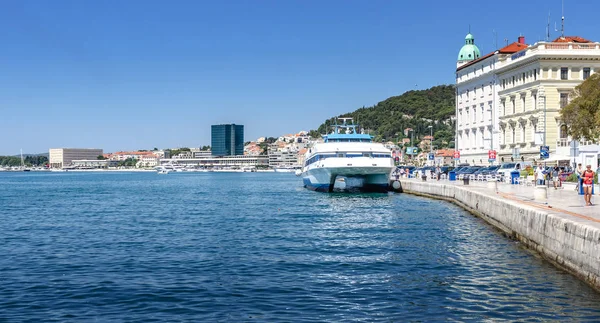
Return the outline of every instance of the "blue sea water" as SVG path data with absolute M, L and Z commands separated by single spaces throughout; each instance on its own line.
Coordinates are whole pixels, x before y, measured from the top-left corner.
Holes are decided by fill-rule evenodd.
M 301 180 L 289 173 L 179 173 L 164 175 L 153 173 L 0 173 L 0 321 L 57 322 L 332 322 L 531 321 L 600 321 L 600 295 L 582 282 L 557 269 L 476 218 L 451 204 L 403 194 L 375 194 L 317 193 L 302 188 Z

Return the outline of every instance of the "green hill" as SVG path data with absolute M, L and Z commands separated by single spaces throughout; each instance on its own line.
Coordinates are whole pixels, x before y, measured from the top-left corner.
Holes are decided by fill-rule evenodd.
M 373 135 L 376 141 L 395 141 L 404 138 L 404 129 L 409 128 L 414 129 L 414 138 L 417 143 L 421 137 L 431 134 L 428 126 L 432 124 L 435 141 L 433 145 L 439 148 L 453 147 L 454 133 L 454 122 L 449 119 L 455 114 L 455 91 L 453 85 L 442 85 L 423 90 L 412 90 L 398 96 L 394 96 L 382 101 L 371 107 L 364 107 L 352 112 L 348 113 L 326 120 L 316 131 L 312 131 L 312 135 L 326 133 L 332 128 L 328 127 L 334 123 L 337 117 L 352 117 L 356 123 Z

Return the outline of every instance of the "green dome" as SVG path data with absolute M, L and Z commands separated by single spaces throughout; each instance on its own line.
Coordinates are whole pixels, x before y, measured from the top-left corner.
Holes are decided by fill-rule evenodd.
M 471 61 L 477 59 L 481 57 L 480 51 L 476 45 L 474 43 L 474 39 L 473 35 L 469 33 L 465 38 L 465 44 L 461 49 L 458 55 L 458 60 L 459 62 L 464 61 Z

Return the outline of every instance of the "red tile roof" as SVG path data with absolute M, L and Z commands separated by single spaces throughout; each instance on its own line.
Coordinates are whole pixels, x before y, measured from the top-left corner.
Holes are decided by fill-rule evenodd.
M 476 64 L 476 63 L 484 60 L 494 55 L 495 53 L 494 51 L 483 56 L 478 59 L 472 61 L 461 66 L 457 68 L 457 71 L 461 70 L 469 66 Z
M 527 44 L 523 44 L 518 42 L 514 42 L 498 50 L 499 53 L 504 54 L 512 54 L 527 48 L 528 46 Z
M 518 42 L 514 42 L 498 50 L 498 53 L 503 54 L 512 54 L 527 48 L 530 45 L 520 43 Z M 476 60 L 472 61 L 457 68 L 457 72 L 469 66 L 473 65 L 490 57 L 494 55 L 496 51 L 489 53 Z
M 565 42 L 586 43 L 590 43 L 593 41 L 588 40 L 578 36 L 565 36 L 563 37 L 559 37 L 553 41 L 552 42 L 562 43 Z

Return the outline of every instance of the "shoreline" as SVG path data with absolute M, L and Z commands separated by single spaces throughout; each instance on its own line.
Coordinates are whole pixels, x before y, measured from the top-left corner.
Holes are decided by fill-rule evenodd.
M 400 179 L 404 193 L 450 202 L 462 208 L 473 215 L 479 217 L 500 231 L 508 238 L 519 241 L 558 268 L 582 280 L 600 293 L 600 256 L 597 251 L 600 247 L 600 225 L 595 222 L 575 217 L 567 211 L 523 201 L 519 201 L 507 194 L 476 186 L 462 186 L 450 184 L 446 182 L 439 183 L 423 182 L 405 179 Z

